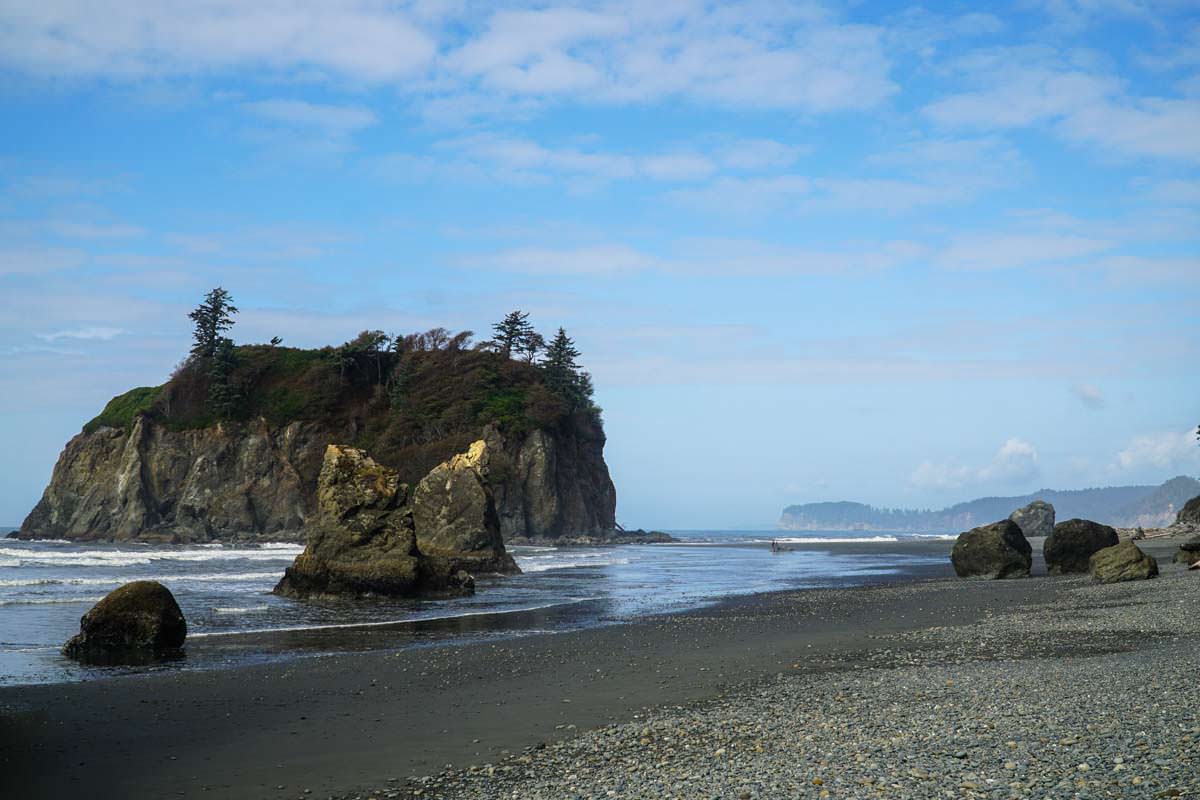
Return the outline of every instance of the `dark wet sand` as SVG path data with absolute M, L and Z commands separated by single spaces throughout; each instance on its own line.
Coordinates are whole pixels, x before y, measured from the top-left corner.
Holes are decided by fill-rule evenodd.
M 602 628 L 463 645 L 346 654 L 208 671 L 174 672 L 96 680 L 83 683 L 0 688 L 0 796 L 17 798 L 324 797 L 457 766 L 496 760 L 502 753 L 573 734 L 575 730 L 626 720 L 645 706 L 686 703 L 713 697 L 724 689 L 799 669 L 822 669 L 831 653 L 844 658 L 873 647 L 870 636 L 933 626 L 965 624 L 1014 605 L 1052 602 L 1063 586 L 1057 578 L 977 583 L 948 580 L 949 563 L 897 579 L 936 582 L 938 590 L 899 595 L 884 585 L 851 589 L 820 589 L 736 598 L 702 610 Z M 919 550 L 949 552 L 949 541 L 914 544 Z M 1172 544 L 1146 548 L 1169 561 Z

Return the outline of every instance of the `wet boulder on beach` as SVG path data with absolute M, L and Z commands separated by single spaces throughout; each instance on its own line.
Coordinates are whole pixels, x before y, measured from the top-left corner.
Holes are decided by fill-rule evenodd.
M 1115 528 L 1085 519 L 1072 519 L 1056 525 L 1052 534 L 1044 543 L 1043 552 L 1048 572 L 1052 574 L 1083 573 L 1089 571 L 1089 561 L 1092 555 L 1105 548 L 1117 545 L 1120 540 Z
M 80 632 L 66 643 L 62 653 L 70 658 L 86 663 L 105 664 L 143 664 L 180 656 L 187 631 L 186 621 L 172 593 L 160 583 L 153 581 L 136 581 L 122 586 L 108 594 L 81 618 Z
M 1009 518 L 992 524 L 978 527 L 959 535 L 952 552 L 951 558 L 957 576 L 967 578 L 998 579 L 1028 577 L 1032 564 L 1032 548 L 1017 524 Z
M 1101 583 L 1113 583 L 1154 578 L 1158 576 L 1159 571 L 1156 559 L 1140 550 L 1134 542 L 1128 541 L 1102 549 L 1093 554 L 1089 560 L 1089 571 L 1093 578 Z

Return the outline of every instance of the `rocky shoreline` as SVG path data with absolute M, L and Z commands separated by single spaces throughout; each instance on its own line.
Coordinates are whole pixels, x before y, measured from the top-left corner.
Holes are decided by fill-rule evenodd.
M 1200 712 L 1188 701 L 1200 663 L 1200 602 L 1195 577 L 1177 570 L 1168 579 L 1152 583 L 1097 585 L 1082 578 L 1064 578 L 1059 602 L 1015 606 L 966 626 L 938 626 L 875 638 L 878 645 L 862 655 L 836 654 L 814 662 L 803 658 L 770 680 L 730 688 L 712 700 L 687 706 L 650 709 L 625 724 L 604 727 L 565 741 L 535 745 L 505 759 L 340 796 L 340 800 L 380 797 L 447 800 L 668 797 L 753 799 L 786 797 L 847 798 L 1025 797 L 1128 798 L 1192 796 L 1200 768 Z M 894 587 L 900 603 L 947 588 L 936 583 Z

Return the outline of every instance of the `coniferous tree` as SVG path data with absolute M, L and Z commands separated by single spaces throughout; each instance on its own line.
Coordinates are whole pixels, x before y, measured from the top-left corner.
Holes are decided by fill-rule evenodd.
M 193 356 L 208 360 L 214 357 L 222 341 L 224 332 L 233 327 L 233 316 L 239 312 L 233 304 L 231 294 L 221 287 L 217 287 L 206 294 L 203 302 L 187 316 L 194 321 L 194 342 L 191 352 Z
M 514 351 L 520 352 L 525 347 L 531 336 L 536 335 L 536 333 L 528 322 L 528 313 L 517 310 L 507 314 L 501 322 L 492 326 L 496 336 L 494 340 L 505 358 L 511 358 Z
M 519 348 L 525 357 L 526 363 L 532 364 L 537 355 L 546 349 L 546 342 L 543 336 L 539 333 L 531 329 L 528 335 L 525 336 Z
M 209 362 L 209 382 L 208 403 L 210 411 L 219 419 L 224 420 L 230 419 L 236 411 L 240 396 L 232 380 L 232 374 L 236 364 L 236 353 L 233 341 L 225 337 L 221 337 Z
M 547 387 L 556 395 L 566 402 L 572 411 L 581 405 L 581 389 L 580 370 L 576 360 L 580 354 L 573 341 L 560 326 L 557 333 L 546 349 L 542 365 Z

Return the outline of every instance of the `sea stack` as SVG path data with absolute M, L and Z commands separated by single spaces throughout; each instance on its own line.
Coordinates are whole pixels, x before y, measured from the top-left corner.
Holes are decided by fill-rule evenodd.
M 448 548 L 436 555 L 423 553 L 418 544 L 408 486 L 400 482 L 398 472 L 374 461 L 361 449 L 340 445 L 328 445 L 317 486 L 318 518 L 309 530 L 307 546 L 287 570 L 273 592 L 292 598 L 386 596 L 422 596 L 445 597 L 474 593 L 474 577 L 463 567 L 481 563 L 512 566 L 510 571 L 518 571 L 505 551 L 494 522 L 495 510 L 484 505 L 480 539 L 490 546 L 461 554 Z

